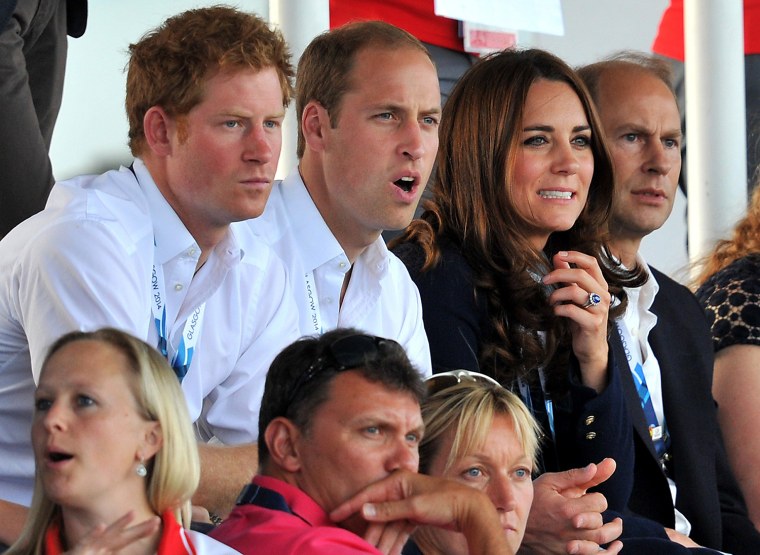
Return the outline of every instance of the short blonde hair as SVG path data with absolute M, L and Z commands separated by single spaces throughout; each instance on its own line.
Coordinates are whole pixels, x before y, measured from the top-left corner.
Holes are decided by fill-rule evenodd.
M 439 453 L 443 440 L 450 429 L 455 431 L 451 450 L 447 456 L 445 469 L 450 468 L 454 461 L 465 456 L 484 444 L 495 416 L 506 415 L 511 418 L 518 440 L 535 468 L 539 449 L 540 428 L 537 422 L 525 405 L 516 395 L 499 385 L 478 381 L 464 380 L 459 383 L 431 394 L 423 403 L 421 409 L 426 432 L 420 445 L 420 472 L 429 473 L 432 462 Z
M 166 359 L 147 343 L 117 329 L 105 328 L 92 332 L 72 332 L 63 336 L 52 345 L 43 364 L 42 373 L 53 355 L 65 346 L 76 341 L 86 340 L 99 342 L 114 348 L 127 359 L 131 387 L 138 409 L 146 420 L 158 422 L 162 431 L 163 444 L 152 460 L 147 463 L 146 496 L 151 507 L 158 516 L 168 510 L 173 511 L 178 522 L 188 528 L 190 524 L 191 510 L 190 500 L 198 485 L 200 476 L 200 464 L 198 450 L 184 397 L 177 378 Z M 5 554 L 40 555 L 44 554 L 44 538 L 46 529 L 60 513 L 60 507 L 49 499 L 45 493 L 38 475 L 35 480 L 34 492 L 30 512 L 21 537 Z

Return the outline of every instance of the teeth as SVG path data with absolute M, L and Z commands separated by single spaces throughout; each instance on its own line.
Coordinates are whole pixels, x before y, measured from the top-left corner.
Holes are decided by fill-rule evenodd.
M 539 191 L 539 195 L 543 198 L 552 199 L 566 199 L 568 200 L 572 198 L 572 192 L 566 191 L 553 191 L 543 190 Z
M 407 176 L 400 178 L 400 181 L 411 182 L 415 181 L 414 180 L 414 178 L 410 176 Z

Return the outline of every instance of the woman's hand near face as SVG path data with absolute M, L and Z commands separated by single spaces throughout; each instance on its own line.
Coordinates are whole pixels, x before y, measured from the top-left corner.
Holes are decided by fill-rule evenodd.
M 600 392 L 606 387 L 608 358 L 607 327 L 608 314 L 611 300 L 607 285 L 597 261 L 594 257 L 575 251 L 561 251 L 552 257 L 554 269 L 543 278 L 543 283 L 557 287 L 549 297 L 549 302 L 552 306 L 555 314 L 569 319 L 573 351 L 579 362 L 581 371 L 583 384 Z M 598 296 L 599 304 L 583 307 L 589 301 L 591 295 Z
M 110 555 L 119 553 L 123 548 L 133 543 L 149 537 L 157 533 L 161 524 L 160 518 L 155 516 L 136 525 L 130 526 L 135 514 L 131 511 L 108 526 L 102 524 L 97 526 L 79 541 L 75 547 L 66 552 L 69 555 Z

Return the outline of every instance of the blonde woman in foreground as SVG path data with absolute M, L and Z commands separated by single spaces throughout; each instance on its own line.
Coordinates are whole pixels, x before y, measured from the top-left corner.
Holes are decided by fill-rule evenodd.
M 186 529 L 190 524 L 190 499 L 199 482 L 199 457 L 184 398 L 177 378 L 165 359 L 149 345 L 121 331 L 107 328 L 94 332 L 75 332 L 65 335 L 53 344 L 43 365 L 36 393 L 32 437 L 36 466 L 35 489 L 28 519 L 20 538 L 6 553 L 10 555 L 34 555 L 116 553 L 169 555 L 237 552 L 203 535 Z

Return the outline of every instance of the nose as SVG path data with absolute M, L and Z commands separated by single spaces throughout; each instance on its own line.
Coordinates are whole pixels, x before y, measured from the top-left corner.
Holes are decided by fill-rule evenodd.
M 564 144 L 558 143 L 554 150 L 555 154 L 553 169 L 554 173 L 573 175 L 577 172 L 580 166 L 576 153 L 570 144 Z
M 400 146 L 403 156 L 412 160 L 420 159 L 425 153 L 425 149 L 423 137 L 419 122 L 415 120 L 409 120 L 404 126 L 402 130 L 403 136 Z
M 274 153 L 271 142 L 272 138 L 264 129 L 257 127 L 253 127 L 248 134 L 246 138 L 244 154 L 244 159 L 247 161 L 257 162 L 264 165 L 272 160 Z
M 394 444 L 390 453 L 386 461 L 386 471 L 391 472 L 398 470 L 406 470 L 417 473 L 419 464 L 419 453 L 416 445 L 411 445 L 405 438 L 398 441 Z
M 677 148 L 667 149 L 660 140 L 651 140 L 647 146 L 647 155 L 644 166 L 645 172 L 652 172 L 661 175 L 665 175 L 669 173 L 672 168 L 676 157 L 680 158 L 680 150 Z
M 49 432 L 54 431 L 61 431 L 65 429 L 67 424 L 66 413 L 67 412 L 62 403 L 58 402 L 53 402 L 45 412 L 43 419 L 43 426 L 45 430 Z
M 509 512 L 515 510 L 516 506 L 516 500 L 514 486 L 511 480 L 505 476 L 494 476 L 490 480 L 486 490 L 486 493 L 499 511 Z

